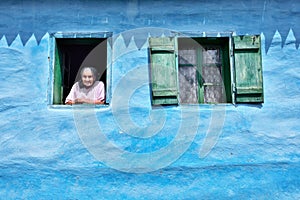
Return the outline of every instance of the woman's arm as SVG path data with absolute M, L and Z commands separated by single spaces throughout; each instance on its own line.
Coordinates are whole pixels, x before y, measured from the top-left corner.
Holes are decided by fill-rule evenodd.
M 71 105 L 75 104 L 75 102 L 70 100 L 69 100 L 64 103 L 67 105 Z
M 75 101 L 69 101 L 65 103 L 69 105 L 76 104 L 84 104 L 82 103 L 91 104 L 104 104 L 104 100 L 94 100 L 82 98 L 79 98 L 75 99 Z
M 75 87 L 75 83 L 71 90 L 69 94 L 66 99 L 65 104 L 69 105 L 78 104 L 84 104 L 82 103 L 91 104 L 104 104 L 105 102 L 105 90 L 103 82 L 99 82 L 97 86 L 96 87 L 95 94 L 96 98 L 95 99 L 83 98 L 74 98 L 77 96 L 82 96 L 80 95 L 75 95 L 75 93 L 79 93 L 79 88 L 78 90 L 77 85 Z
M 77 84 L 79 83 L 75 83 L 72 87 L 71 90 L 66 98 L 65 103 L 65 104 L 70 105 L 75 104 L 75 99 L 76 95 L 75 95 L 77 88 Z

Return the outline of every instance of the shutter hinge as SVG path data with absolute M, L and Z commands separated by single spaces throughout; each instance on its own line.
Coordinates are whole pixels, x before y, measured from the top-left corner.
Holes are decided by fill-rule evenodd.
M 235 83 L 232 83 L 232 92 L 235 93 L 236 93 L 236 88 Z
M 230 48 L 230 57 L 233 57 L 233 48 Z

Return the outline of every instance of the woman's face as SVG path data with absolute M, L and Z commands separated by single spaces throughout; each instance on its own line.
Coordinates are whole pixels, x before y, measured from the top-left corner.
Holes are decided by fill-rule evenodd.
M 89 87 L 93 85 L 95 80 L 94 79 L 93 73 L 92 73 L 91 69 L 87 68 L 86 70 L 85 68 L 82 74 L 82 82 L 85 87 Z

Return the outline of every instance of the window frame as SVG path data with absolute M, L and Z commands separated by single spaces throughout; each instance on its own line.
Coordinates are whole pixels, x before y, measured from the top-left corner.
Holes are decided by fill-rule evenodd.
M 59 106 L 68 107 L 64 103 L 60 104 L 55 104 L 54 101 L 55 85 L 55 62 L 57 50 L 57 45 L 56 40 L 59 39 L 103 39 L 107 40 L 106 59 L 106 87 L 105 85 L 106 91 L 106 104 L 109 104 L 111 100 L 111 94 L 112 88 L 111 90 L 112 84 L 111 85 L 112 77 L 111 67 L 112 59 L 112 37 L 113 33 L 112 32 L 108 32 L 104 31 L 106 32 L 60 32 L 50 33 L 49 44 L 49 54 L 48 58 L 49 64 L 49 70 L 48 97 L 48 104 L 52 107 L 61 107 Z M 62 79 L 62 74 L 61 77 Z
M 175 44 L 176 49 L 174 50 L 177 54 L 176 58 L 176 62 L 177 80 L 179 76 L 178 72 L 180 65 L 178 60 L 179 54 L 179 40 L 183 38 L 191 38 L 195 39 L 199 41 L 207 41 L 211 38 L 217 39 L 218 38 L 224 38 L 227 40 L 222 43 L 217 43 L 217 45 L 223 45 L 222 49 L 227 48 L 226 52 L 222 52 L 223 56 L 227 53 L 226 59 L 223 57 L 221 62 L 226 64 L 221 68 L 228 68 L 226 72 L 222 73 L 223 79 L 225 75 L 227 79 L 223 80 L 226 97 L 226 102 L 222 103 L 207 103 L 201 102 L 200 96 L 198 97 L 198 101 L 197 105 L 208 104 L 222 104 L 253 103 L 260 103 L 260 104 L 264 102 L 263 91 L 263 77 L 262 70 L 261 39 L 261 35 L 244 35 L 234 36 L 231 32 L 231 34 L 224 36 L 196 36 L 194 35 L 190 37 L 185 36 L 181 36 L 165 37 L 166 38 L 174 38 Z M 252 89 L 252 93 L 250 88 L 246 96 L 244 100 L 242 94 L 238 93 L 237 83 L 239 85 L 239 78 L 237 74 L 236 66 L 242 68 L 240 63 L 244 64 L 243 68 L 247 70 L 251 73 L 255 75 L 258 80 L 258 85 L 257 89 Z M 238 59 L 246 59 L 237 56 L 235 51 L 244 51 L 244 49 L 248 53 L 254 52 L 256 57 L 250 57 L 256 59 L 253 61 L 249 60 L 244 62 L 243 60 L 241 61 Z M 180 91 L 179 84 L 180 84 L 178 79 L 177 104 L 173 103 L 165 103 L 168 105 L 192 105 L 196 103 L 180 103 L 180 99 L 179 95 Z M 153 48 L 151 41 L 159 40 L 159 38 L 165 38 L 163 37 L 154 37 L 149 39 L 149 50 L 150 62 L 151 59 Z M 153 101 L 153 92 L 152 88 L 153 84 L 151 79 L 150 89 L 151 91 L 151 98 L 152 106 L 159 105 L 164 105 L 164 103 L 160 104 Z M 246 78 L 249 82 L 249 89 L 251 86 L 251 81 L 248 74 Z M 150 74 L 153 63 L 151 62 L 149 66 L 150 68 Z M 199 53 L 197 53 L 197 63 L 199 59 Z M 197 69 L 203 67 L 201 66 L 197 66 Z M 250 40 L 251 37 L 253 42 L 249 42 Z M 253 69 L 248 70 L 251 66 Z M 241 50 L 237 48 L 243 48 Z M 245 38 L 243 43 L 243 38 Z M 152 74 L 149 76 L 152 77 Z M 200 94 L 200 90 L 198 93 Z M 240 43 L 236 42 L 239 41 Z
M 192 37 L 190 38 L 198 44 L 196 49 L 197 77 L 197 81 L 199 82 L 198 87 L 198 100 L 197 104 L 220 104 L 218 103 L 205 103 L 204 100 L 204 85 L 205 84 L 201 85 L 202 79 L 202 70 L 204 66 L 204 63 L 202 63 L 203 59 L 203 49 L 199 47 L 219 47 L 220 51 L 221 61 L 220 59 L 222 73 L 221 76 L 222 76 L 222 80 L 224 80 L 224 87 L 226 95 L 226 97 L 225 102 L 221 102 L 224 103 L 230 103 L 232 102 L 231 95 L 232 91 L 231 86 L 232 79 L 230 77 L 231 70 L 230 67 L 226 70 L 226 66 L 230 66 L 230 55 L 229 38 L 227 37 Z M 178 57 L 180 57 L 180 53 L 179 52 L 181 48 L 180 45 L 182 39 L 182 41 L 187 38 L 185 37 L 178 37 Z M 181 65 L 178 61 L 178 69 Z M 183 104 L 192 104 L 190 103 L 180 103 Z

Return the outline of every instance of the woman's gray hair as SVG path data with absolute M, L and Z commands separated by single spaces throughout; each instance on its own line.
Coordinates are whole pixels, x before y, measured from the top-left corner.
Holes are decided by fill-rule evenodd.
M 93 75 L 94 79 L 94 83 L 99 79 L 99 75 L 97 69 L 93 67 L 82 67 L 80 71 L 79 87 L 81 88 L 85 87 L 84 86 L 82 82 L 82 75 L 85 69 L 90 69 Z
M 81 71 L 80 72 L 80 78 L 81 78 L 83 73 L 85 69 L 90 69 L 94 77 L 95 82 L 97 79 L 98 81 L 98 77 L 99 77 L 97 69 L 93 67 L 82 67 Z

